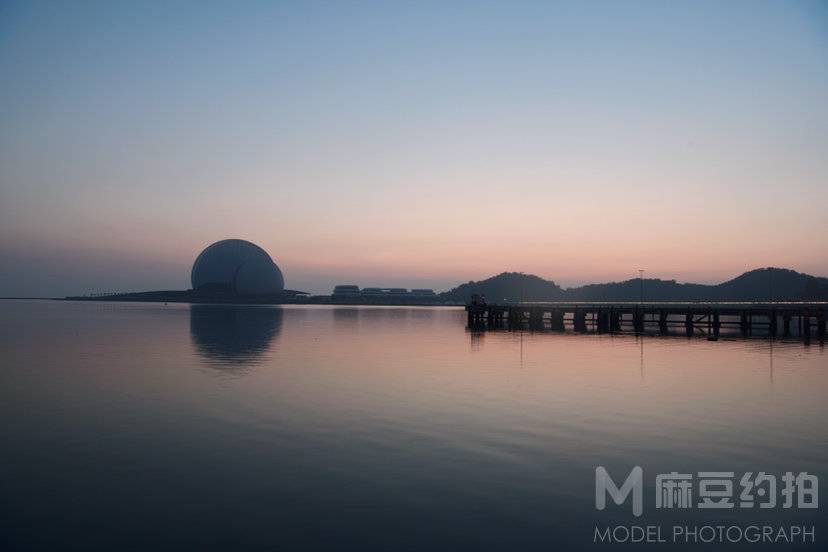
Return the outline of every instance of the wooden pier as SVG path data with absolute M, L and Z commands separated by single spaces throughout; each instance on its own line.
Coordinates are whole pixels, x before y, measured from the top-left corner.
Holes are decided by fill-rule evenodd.
M 516 304 L 472 304 L 466 306 L 469 328 L 481 330 L 492 329 L 521 329 L 563 331 L 570 329 L 578 332 L 595 331 L 599 333 L 629 331 L 640 333 L 652 331 L 665 335 L 678 330 L 688 335 L 702 334 L 716 340 L 723 331 L 743 336 L 798 337 L 808 342 L 814 336 L 824 341 L 828 314 L 828 303 L 651 303 L 645 304 L 619 303 L 520 303 Z

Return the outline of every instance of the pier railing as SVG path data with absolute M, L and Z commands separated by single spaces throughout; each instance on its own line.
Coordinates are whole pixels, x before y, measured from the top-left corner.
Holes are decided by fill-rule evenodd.
M 469 327 L 476 329 L 496 329 L 501 328 L 563 331 L 569 328 L 578 331 L 614 332 L 628 330 L 643 332 L 649 328 L 666 335 L 679 326 L 688 335 L 700 333 L 716 339 L 724 327 L 735 329 L 743 336 L 760 335 L 789 337 L 798 336 L 808 341 L 814 334 L 821 339 L 825 339 L 828 303 L 751 303 L 741 302 L 695 303 L 668 302 L 662 303 L 585 303 L 571 302 L 567 303 L 527 303 L 471 304 L 466 306 Z

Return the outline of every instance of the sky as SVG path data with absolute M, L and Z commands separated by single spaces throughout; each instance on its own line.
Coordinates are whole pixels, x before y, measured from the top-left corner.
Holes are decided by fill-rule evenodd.
M 777 266 L 828 277 L 828 3 L 803 1 L 501 2 L 2 2 L 0 7 L 0 296 L 56 296 L 80 293 L 188 288 L 191 263 L 204 246 L 224 238 L 245 238 L 264 247 L 284 271 L 287 288 L 326 293 L 337 283 L 444 289 L 506 271 L 534 273 L 565 286 L 646 276 L 715 283 L 757 267 Z

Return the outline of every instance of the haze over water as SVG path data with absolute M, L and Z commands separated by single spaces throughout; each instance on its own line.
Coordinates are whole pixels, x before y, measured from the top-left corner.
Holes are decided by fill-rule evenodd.
M 542 550 L 590 548 L 595 523 L 636 522 L 627 512 L 601 513 L 594 509 L 594 470 L 598 464 L 620 473 L 640 464 L 648 476 L 668 471 L 808 471 L 828 482 L 828 402 L 828 358 L 821 343 L 726 339 L 714 343 L 700 339 L 514 332 L 469 333 L 462 308 L 270 307 L 7 301 L 0 312 L 0 442 L 1 543 L 8 547 L 51 549 L 175 549 Z M 644 514 L 651 522 L 769 522 L 817 526 L 817 540 L 827 538 L 824 509 L 657 515 L 648 502 Z

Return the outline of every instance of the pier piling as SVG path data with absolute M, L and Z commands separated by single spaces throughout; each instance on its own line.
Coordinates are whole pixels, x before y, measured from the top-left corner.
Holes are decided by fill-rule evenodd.
M 513 330 L 527 327 L 534 331 L 545 330 L 564 331 L 570 315 L 574 331 L 585 332 L 590 325 L 598 333 L 627 331 L 631 329 L 637 333 L 645 332 L 648 321 L 658 322 L 658 333 L 668 335 L 671 327 L 682 326 L 688 336 L 694 335 L 697 328 L 703 328 L 709 338 L 718 338 L 721 332 L 734 329 L 743 336 L 753 335 L 756 328 L 760 330 L 759 335 L 778 336 L 780 317 L 784 337 L 792 337 L 791 321 L 796 317 L 800 338 L 809 341 L 814 331 L 821 341 L 826 338 L 826 320 L 828 316 L 828 303 L 778 303 L 770 304 L 720 303 L 716 304 L 670 303 L 647 304 L 601 303 L 597 304 L 575 303 L 550 303 L 530 304 L 518 304 L 470 305 L 466 306 L 468 327 L 476 329 L 494 329 L 506 327 Z

